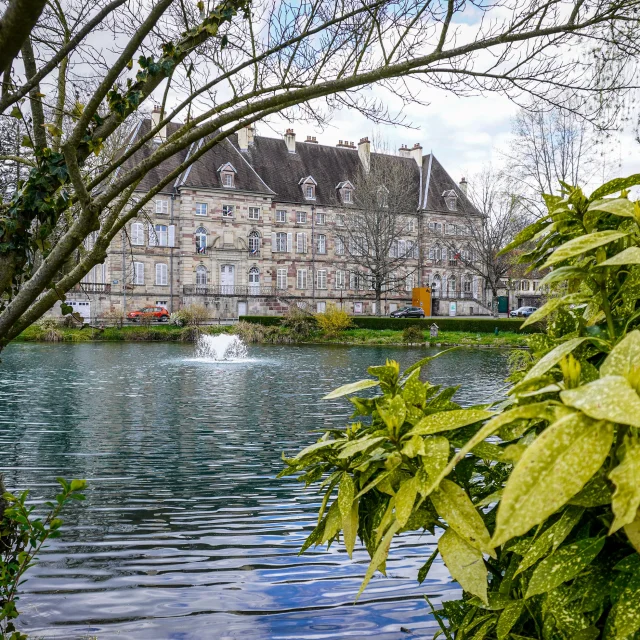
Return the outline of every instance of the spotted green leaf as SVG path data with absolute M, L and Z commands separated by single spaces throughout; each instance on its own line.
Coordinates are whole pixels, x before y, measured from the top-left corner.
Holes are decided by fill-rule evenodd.
M 406 403 L 410 405 L 421 405 L 424 403 L 426 395 L 426 388 L 419 378 L 420 371 L 416 368 L 405 382 L 402 394 Z
M 401 451 L 402 454 L 410 458 L 413 458 L 419 455 L 424 455 L 424 441 L 422 437 L 415 435 L 405 442 Z
M 370 438 L 365 437 L 353 442 L 348 441 L 338 456 L 338 458 L 343 459 L 351 457 L 358 453 L 366 450 L 387 438 L 381 436 L 382 437 Z
M 336 499 L 332 504 L 327 514 L 323 534 L 319 544 L 323 544 L 334 537 L 338 532 L 340 530 L 342 521 L 338 502 Z
M 576 293 L 557 298 L 552 298 L 528 317 L 521 326 L 521 329 L 528 325 L 533 324 L 545 318 L 551 313 L 561 307 L 573 304 L 578 304 L 589 301 L 589 297 L 587 295 L 580 293 Z
M 615 375 L 627 377 L 636 368 L 640 366 L 640 330 L 634 330 L 626 335 L 614 348 L 609 354 L 603 363 L 600 369 L 601 377 Z
M 440 483 L 439 488 L 432 493 L 430 498 L 439 516 L 462 538 L 470 545 L 482 552 L 495 555 L 490 540 L 490 535 L 481 517 L 464 489 L 452 481 L 445 479 Z
M 562 360 L 566 356 L 571 353 L 581 344 L 585 342 L 589 338 L 578 337 L 563 342 L 554 348 L 537 362 L 520 382 L 518 386 L 532 379 L 543 375 Z
M 595 201 L 609 195 L 614 194 L 633 186 L 640 184 L 640 174 L 635 174 L 625 178 L 616 178 L 604 184 L 591 194 L 590 199 L 591 201 Z
M 507 605 L 502 612 L 499 618 L 496 628 L 496 632 L 498 640 L 504 640 L 509 634 L 511 630 L 518 620 L 524 608 L 524 600 L 516 600 Z
M 598 538 L 586 538 L 560 548 L 555 553 L 541 561 L 530 579 L 525 598 L 551 591 L 565 582 L 574 578 L 586 567 L 592 562 L 604 546 L 605 537 Z
M 625 237 L 629 235 L 628 233 L 614 230 L 606 230 L 579 236 L 567 242 L 554 251 L 541 268 L 546 268 L 563 261 L 569 258 L 577 256 Z
M 557 282 L 564 281 L 573 278 L 584 278 L 587 272 L 582 268 L 574 266 L 563 266 L 555 269 L 546 274 L 539 283 L 540 287 Z
M 358 501 L 354 501 L 348 515 L 342 518 L 342 525 L 345 547 L 350 558 L 352 558 L 353 551 L 355 544 L 358 530 L 359 516 L 359 505 Z
M 398 395 L 389 400 L 385 398 L 383 401 L 377 401 L 377 410 L 380 416 L 386 425 L 390 430 L 397 430 L 404 423 L 406 414 L 406 406 L 402 397 Z
M 640 247 L 633 246 L 626 249 L 597 265 L 598 267 L 617 266 L 631 264 L 640 264 Z
M 580 414 L 569 414 L 553 423 L 537 437 L 524 453 L 507 481 L 497 515 L 495 532 L 491 544 L 496 547 L 516 536 L 524 534 L 532 527 L 542 522 L 565 504 L 580 491 L 598 470 L 608 455 L 613 439 L 613 425 L 604 421 L 596 422 Z
M 623 217 L 634 217 L 634 203 L 625 198 L 616 198 L 614 199 L 605 199 L 596 201 L 591 204 L 588 209 L 590 211 L 597 210 Z
M 624 526 L 624 530 L 631 544 L 640 555 L 640 511 L 639 509 L 633 522 L 629 524 Z
M 629 577 L 625 586 L 612 609 L 607 620 L 604 637 L 608 639 L 631 639 L 640 629 L 640 572 L 636 572 Z
M 353 501 L 355 493 L 355 488 L 354 483 L 350 475 L 345 472 L 341 478 L 338 494 L 338 506 L 343 520 L 350 516 Z
M 366 573 L 355 600 L 357 601 L 377 569 L 385 562 L 389 552 L 391 541 L 393 537 L 400 527 L 398 523 L 394 521 L 378 545 Z
M 336 445 L 336 441 L 332 440 L 322 440 L 311 445 L 307 447 L 301 451 L 295 456 L 294 460 L 299 460 L 312 453 L 325 448 Z
M 407 376 L 416 370 L 420 369 L 425 364 L 435 359 L 440 357 L 445 354 L 457 349 L 459 347 L 451 347 L 440 352 L 432 356 L 425 357 L 412 365 L 405 370 L 403 375 Z
M 616 488 L 612 500 L 612 509 L 615 517 L 609 532 L 613 533 L 622 527 L 632 523 L 640 506 L 640 442 L 639 438 L 626 437 L 624 448 L 624 456 L 620 464 L 612 470 L 609 476 Z
M 461 586 L 464 590 L 479 597 L 483 602 L 488 604 L 487 589 L 487 570 L 483 560 L 482 552 L 469 544 L 450 527 L 439 539 L 438 548 L 444 562 L 452 576 Z
M 379 385 L 379 380 L 366 379 L 344 385 L 336 389 L 322 398 L 325 400 L 334 399 L 340 397 L 365 389 Z
M 427 435 L 460 428 L 489 418 L 496 414 L 485 410 L 477 409 L 462 409 L 458 410 L 446 411 L 430 415 L 424 418 L 409 431 L 408 435 Z
M 555 551 L 557 548 L 565 539 L 578 522 L 584 512 L 583 508 L 569 506 L 565 511 L 559 520 L 552 525 L 535 539 L 530 548 L 528 549 L 519 565 L 515 575 L 522 573 L 532 566 L 551 550 Z
M 417 493 L 418 484 L 415 478 L 412 477 L 404 481 L 400 486 L 395 497 L 395 510 L 396 520 L 401 527 L 405 526 L 412 512 Z
M 577 408 L 590 417 L 640 427 L 640 398 L 627 379 L 621 376 L 606 376 L 575 389 L 562 391 L 560 395 L 562 400 L 566 405 Z

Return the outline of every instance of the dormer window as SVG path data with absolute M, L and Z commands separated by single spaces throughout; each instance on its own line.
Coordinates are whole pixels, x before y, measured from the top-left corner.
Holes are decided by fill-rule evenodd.
M 382 208 L 388 208 L 388 198 L 389 190 L 384 186 L 380 186 L 378 189 L 377 196 L 378 206 Z
M 354 188 L 352 184 L 348 181 L 344 181 L 339 183 L 336 187 L 338 191 L 343 204 L 353 204 L 353 194 Z
M 235 176 L 237 172 L 231 163 L 226 163 L 218 168 L 221 183 L 224 188 L 235 188 Z
M 451 189 L 443 192 L 443 197 L 448 210 L 453 211 L 457 211 L 457 201 L 458 197 L 455 190 Z
M 316 200 L 316 191 L 317 183 L 312 176 L 307 176 L 309 177 L 304 178 L 299 181 L 299 185 L 302 187 L 303 195 L 306 200 Z

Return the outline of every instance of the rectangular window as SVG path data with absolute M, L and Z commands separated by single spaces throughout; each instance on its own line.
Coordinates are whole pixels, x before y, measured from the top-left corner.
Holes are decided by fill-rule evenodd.
M 316 224 L 319 225 L 324 226 L 326 223 L 326 217 L 325 213 L 321 212 L 316 212 Z
M 344 215 L 342 214 L 336 214 L 335 220 L 337 226 L 344 226 Z
M 315 199 L 314 186 L 311 185 L 307 185 L 305 191 L 306 195 L 306 199 Z
M 456 233 L 456 225 L 452 224 L 447 224 L 446 227 L 446 233 L 449 235 L 455 235 Z
M 411 292 L 415 285 L 414 284 L 414 274 L 408 274 L 406 278 L 405 284 L 405 288 L 407 292 Z
M 296 253 L 307 253 L 307 233 L 296 233 Z
M 407 233 L 414 233 L 415 231 L 415 219 L 411 218 L 407 220 L 407 224 L 406 227 Z
M 344 289 L 345 287 L 345 272 L 341 270 L 337 270 L 336 273 L 335 289 Z
M 276 213 L 276 222 L 281 223 L 286 223 L 287 219 L 287 212 L 284 210 L 277 210 Z
M 323 234 L 319 234 L 317 237 L 316 249 L 318 254 L 326 254 L 326 236 Z
M 350 287 L 348 287 L 352 290 L 358 290 L 362 288 L 361 278 L 360 274 L 351 271 L 350 276 Z
M 208 204 L 206 203 L 196 203 L 196 209 L 195 211 L 196 215 L 201 216 L 206 216 L 208 212 Z
M 274 251 L 279 252 L 287 252 L 287 233 L 280 232 L 275 234 L 275 239 L 276 239 Z
M 317 288 L 320 289 L 327 289 L 327 274 L 326 270 L 319 270 L 316 272 L 317 278 Z
M 249 207 L 248 212 L 248 219 L 251 220 L 259 220 L 260 218 L 260 208 L 258 207 Z
M 352 193 L 350 189 L 344 189 L 343 192 L 343 201 L 348 204 L 352 202 Z
M 132 245 L 144 245 L 144 227 L 143 223 L 136 223 L 131 224 L 131 230 L 130 239 Z
M 233 187 L 234 185 L 234 176 L 233 174 L 229 172 L 225 172 L 223 175 L 223 185 L 226 187 Z
M 168 275 L 167 264 L 163 263 L 156 263 L 155 267 L 156 271 L 156 285 L 164 286 L 168 284 Z
M 225 218 L 233 218 L 234 216 L 234 206 L 232 205 L 223 205 L 222 208 L 222 217 Z
M 140 262 L 133 262 L 132 280 L 132 284 L 137 285 L 144 285 L 144 263 Z
M 306 212 L 302 211 L 298 211 L 296 214 L 296 220 L 297 224 L 306 224 L 307 216 Z
M 335 243 L 335 251 L 336 255 L 344 255 L 345 251 L 344 242 L 343 238 L 339 237 L 337 237 Z
M 162 200 L 158 199 L 156 200 L 155 201 L 155 210 L 156 214 L 167 214 L 169 210 L 169 202 L 166 200 Z
M 278 268 L 277 271 L 276 283 L 277 289 L 283 290 L 287 290 L 287 268 Z
M 297 269 L 297 289 L 307 289 L 307 268 L 303 269 Z
M 168 246 L 168 227 L 165 225 L 155 225 L 155 233 L 157 240 L 157 246 L 161 246 L 164 247 Z

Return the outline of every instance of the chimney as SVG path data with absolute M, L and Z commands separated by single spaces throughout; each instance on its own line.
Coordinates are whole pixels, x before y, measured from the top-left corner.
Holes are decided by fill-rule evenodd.
M 161 118 L 161 110 L 160 106 L 156 104 L 153 109 L 151 116 L 152 128 L 155 128 L 160 122 Z M 163 126 L 155 136 L 155 140 L 164 141 L 166 138 L 166 126 Z
M 252 125 L 249 125 L 238 130 L 238 145 L 241 151 L 248 151 L 249 146 L 253 145 L 254 137 L 254 129 Z
M 312 136 L 307 135 L 307 136 L 305 143 L 318 144 L 315 136 L 312 137 Z
M 360 139 L 358 146 L 358 154 L 361 162 L 366 173 L 370 171 L 370 142 L 368 137 L 363 137 L 365 138 Z
M 465 178 L 466 177 L 462 177 L 460 182 L 459 184 L 460 190 L 464 193 L 465 197 L 468 193 L 467 188 L 468 190 L 468 183 Z
M 409 149 L 410 154 L 414 159 L 420 168 L 422 165 L 422 148 L 420 144 L 416 143 L 410 151 Z
M 406 145 L 407 144 L 402 144 L 399 150 L 399 156 L 404 158 L 408 158 L 411 157 L 411 152 Z
M 295 134 L 292 128 L 287 129 L 284 137 L 287 147 L 289 153 L 295 154 L 296 152 Z

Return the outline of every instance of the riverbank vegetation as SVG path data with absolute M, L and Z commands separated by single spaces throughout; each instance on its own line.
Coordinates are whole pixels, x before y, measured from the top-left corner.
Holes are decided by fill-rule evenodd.
M 347 428 L 327 431 L 319 440 L 286 461 L 281 475 L 296 475 L 307 485 L 317 485 L 322 498 L 317 523 L 301 549 L 341 540 L 351 557 L 358 536 L 371 557 L 358 597 L 378 569 L 384 573 L 392 539 L 406 531 L 440 532 L 436 551 L 425 545 L 424 564 L 417 576 L 422 583 L 439 554 L 465 593 L 461 600 L 444 602 L 433 613 L 445 637 L 504 640 L 508 638 L 633 639 L 640 635 L 640 204 L 628 201 L 626 189 L 640 183 L 639 175 L 607 183 L 587 198 L 578 187 L 567 188 L 566 197 L 546 196 L 548 214 L 522 232 L 508 249 L 524 249 L 521 259 L 533 268 L 554 267 L 543 280 L 554 288 L 554 296 L 526 322 L 550 319 L 546 331 L 530 337 L 531 358 L 522 358 L 511 374 L 507 400 L 464 408 L 453 400 L 458 387 L 445 388 L 420 380 L 421 369 L 431 358 L 425 358 L 401 373 L 397 361 L 367 369 L 371 377 L 344 386 L 325 396 L 327 400 L 348 396 L 355 411 Z M 353 396 L 364 389 L 377 389 L 378 395 Z

